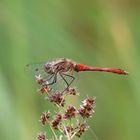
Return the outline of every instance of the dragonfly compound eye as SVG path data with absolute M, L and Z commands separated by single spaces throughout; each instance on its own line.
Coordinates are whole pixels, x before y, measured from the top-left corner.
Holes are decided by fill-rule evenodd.
M 44 68 L 47 73 L 49 73 L 51 70 L 51 64 L 47 63 L 48 64 L 45 64 Z

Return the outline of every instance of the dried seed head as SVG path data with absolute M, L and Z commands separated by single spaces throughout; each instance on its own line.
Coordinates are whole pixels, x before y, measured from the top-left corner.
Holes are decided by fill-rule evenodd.
M 91 98 L 88 98 L 83 101 L 81 107 L 80 105 L 80 109 L 78 109 L 78 113 L 84 118 L 87 118 L 91 116 L 94 111 L 93 108 L 94 102 L 95 104 L 95 99 Z
M 75 117 L 77 112 L 75 107 L 73 106 L 68 106 L 68 107 L 64 114 L 64 118 L 66 119 L 70 119 Z
M 79 123 L 77 127 L 75 128 L 77 131 L 76 135 L 77 137 L 81 137 L 82 134 L 88 129 L 88 125 L 84 123 Z
M 70 124 L 69 126 L 65 126 L 67 127 L 63 130 L 65 135 L 67 134 L 66 131 L 69 133 L 74 134 L 74 129 Z M 65 129 L 66 129 L 66 130 L 65 131 Z
M 77 95 L 77 92 L 75 87 L 71 87 L 73 88 L 68 88 L 66 92 L 67 92 L 67 94 L 73 95 Z
M 45 82 L 43 78 L 44 77 L 41 77 L 40 73 L 39 75 L 35 75 L 36 81 L 39 85 L 41 85 Z
M 49 86 L 48 86 L 46 82 L 43 78 L 43 77 L 40 76 L 42 75 L 35 75 L 36 81 L 40 86 L 40 88 L 36 91 L 43 93 L 41 94 L 46 93 L 47 93 L 51 90 Z
M 43 112 L 41 116 L 40 115 L 40 120 L 39 121 L 44 125 L 47 123 L 49 118 L 50 118 L 50 112 L 49 111 L 47 112 Z
M 46 140 L 46 134 L 44 132 L 40 132 L 37 137 L 37 140 Z
M 60 123 L 62 119 L 62 115 L 58 113 L 54 118 L 51 123 L 54 129 L 57 129 L 59 124 L 60 124 Z
M 50 102 L 54 102 L 56 104 L 60 106 L 64 106 L 65 102 L 65 100 L 62 94 L 58 91 L 48 97 L 48 100 L 49 98 Z
M 91 106 L 95 103 L 95 98 L 90 97 L 86 98 L 82 103 L 83 103 L 83 106 L 88 106 L 86 107 Z
M 91 110 L 87 110 L 87 109 L 81 106 L 79 110 L 78 111 L 80 115 L 84 118 L 87 118 L 91 116 L 92 114 L 92 108 Z
M 43 93 L 41 94 L 47 93 L 51 90 L 50 89 L 47 85 L 43 85 L 36 91 Z

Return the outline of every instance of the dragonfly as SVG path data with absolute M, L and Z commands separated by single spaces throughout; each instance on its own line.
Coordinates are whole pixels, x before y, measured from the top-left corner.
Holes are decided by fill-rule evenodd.
M 75 76 L 73 75 L 73 71 L 77 72 L 86 71 L 95 71 L 106 72 L 118 74 L 122 75 L 126 75 L 129 73 L 126 71 L 121 69 L 115 68 L 106 68 L 91 66 L 86 65 L 81 63 L 77 63 L 74 61 L 70 59 L 66 58 L 59 58 L 45 63 L 37 64 L 30 64 L 26 65 L 26 68 L 30 70 L 34 71 L 36 79 L 39 84 L 44 86 L 46 88 L 42 88 L 49 92 L 48 87 L 59 83 L 60 79 L 65 83 L 65 87 L 62 93 L 66 91 L 74 81 L 75 80 Z M 67 79 L 70 78 L 70 80 Z

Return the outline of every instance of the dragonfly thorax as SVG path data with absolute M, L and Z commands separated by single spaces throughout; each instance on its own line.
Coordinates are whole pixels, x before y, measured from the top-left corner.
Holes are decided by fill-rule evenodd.
M 44 68 L 45 72 L 49 74 L 53 74 L 61 72 L 66 72 L 71 71 L 74 67 L 74 63 L 72 63 L 72 61 L 68 59 L 62 58 L 64 59 L 59 59 L 55 61 L 50 62 L 45 64 Z

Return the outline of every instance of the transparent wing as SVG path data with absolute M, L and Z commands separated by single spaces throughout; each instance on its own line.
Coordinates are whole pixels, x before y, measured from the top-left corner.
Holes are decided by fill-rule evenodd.
M 48 74 L 45 72 L 44 67 L 44 63 L 39 63 L 41 64 L 27 64 L 25 67 L 25 72 L 26 72 L 34 76 L 41 75 L 42 77 L 46 77 Z
M 27 64 L 25 67 L 25 72 L 31 75 L 37 79 L 36 77 L 38 76 L 38 78 L 41 77 L 41 78 L 44 82 L 45 84 L 49 84 L 49 86 L 52 90 L 52 92 L 59 91 L 63 92 L 62 91 L 67 87 L 67 84 L 71 84 L 69 85 L 71 86 L 73 78 L 69 77 L 72 76 L 76 78 L 77 79 L 75 76 L 75 74 L 70 72 L 64 73 L 67 74 L 67 75 L 62 75 L 62 76 L 59 73 L 55 74 L 50 74 L 46 73 L 44 69 L 44 64 L 46 63 L 41 63 L 39 64 Z M 70 76 L 66 76 L 69 75 L 70 75 Z M 63 78 L 61 77 L 63 76 Z M 53 84 L 50 84 L 51 83 Z

